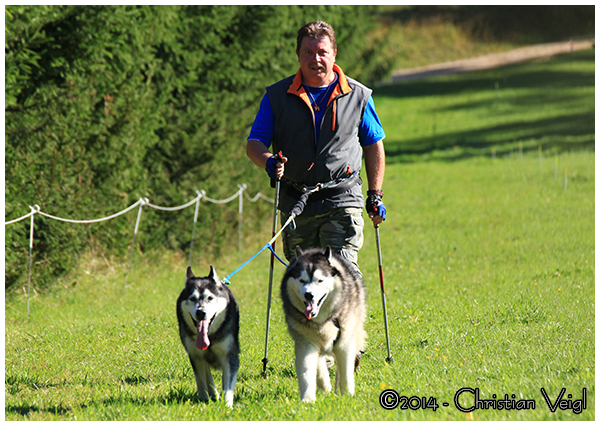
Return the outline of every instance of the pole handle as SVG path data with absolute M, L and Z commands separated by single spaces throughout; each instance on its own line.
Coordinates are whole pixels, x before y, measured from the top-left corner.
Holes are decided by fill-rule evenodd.
M 281 163 L 283 159 L 283 156 L 281 151 L 277 152 L 279 153 L 273 155 L 274 159 L 279 163 Z M 270 185 L 272 188 L 276 188 L 276 182 L 277 184 L 281 181 L 273 178 L 270 180 Z M 279 192 L 277 189 L 277 193 Z

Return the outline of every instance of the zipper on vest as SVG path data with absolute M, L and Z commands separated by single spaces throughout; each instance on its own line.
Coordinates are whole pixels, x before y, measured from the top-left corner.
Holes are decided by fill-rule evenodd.
M 343 95 L 339 95 L 335 98 L 333 100 L 326 108 L 325 112 L 323 116 L 323 120 L 321 121 L 320 130 L 322 133 L 324 120 L 328 111 L 331 109 L 332 111 L 332 129 L 331 127 L 332 132 L 335 132 L 336 127 L 337 105 L 337 100 L 344 95 L 342 94 Z M 315 118 L 313 112 L 313 123 L 315 123 Z M 315 139 L 316 137 L 316 129 L 315 131 Z M 316 128 L 316 123 L 315 125 L 315 130 Z
M 335 132 L 336 122 L 336 117 L 337 113 L 336 109 L 337 105 L 337 98 L 333 101 L 332 120 L 332 132 Z
M 312 161 L 310 165 L 306 171 L 310 171 L 313 168 L 317 153 L 317 147 L 318 141 L 317 137 L 316 124 L 316 119 L 314 111 L 311 104 L 309 107 L 311 111 L 312 115 L 313 123 L 314 138 L 314 142 L 312 145 L 313 152 Z
M 329 105 L 327 106 L 319 127 L 322 133 L 323 127 L 323 123 L 327 113 L 331 109 L 332 111 L 332 132 L 335 132 L 337 122 L 336 118 L 337 112 L 337 100 L 342 96 L 346 95 L 342 93 L 337 95 Z M 315 160 L 317 155 L 317 147 L 318 143 L 316 127 L 316 119 L 314 111 L 312 106 L 308 98 L 304 98 L 300 96 L 304 101 L 307 106 L 311 112 L 312 117 L 314 134 L 313 153 L 313 160 L 307 170 L 310 171 L 314 165 Z

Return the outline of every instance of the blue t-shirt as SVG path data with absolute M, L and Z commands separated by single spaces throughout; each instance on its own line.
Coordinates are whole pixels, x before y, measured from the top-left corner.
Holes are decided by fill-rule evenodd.
M 273 139 L 274 116 L 269 98 L 266 93 L 262 100 L 249 136 L 247 140 L 257 140 L 263 142 L 268 149 Z M 360 144 L 364 147 L 377 143 L 386 136 L 376 112 L 372 95 L 368 101 L 360 128 L 359 135 Z M 304 86 L 313 104 L 319 105 L 319 110 L 314 110 L 316 123 L 317 139 L 317 145 L 319 134 L 321 121 L 325 112 L 326 106 L 331 92 L 329 89 L 337 83 L 337 79 L 332 85 L 321 87 L 314 87 Z

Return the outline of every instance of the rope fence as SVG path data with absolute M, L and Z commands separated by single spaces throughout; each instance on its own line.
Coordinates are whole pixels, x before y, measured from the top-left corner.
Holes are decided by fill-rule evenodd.
M 270 203 L 274 203 L 274 200 L 259 192 L 254 197 L 250 197 L 247 193 L 247 184 L 238 184 L 238 191 L 228 198 L 221 200 L 211 198 L 207 196 L 205 190 L 200 191 L 196 190 L 197 196 L 189 202 L 179 206 L 170 207 L 160 206 L 150 203 L 149 198 L 141 198 L 132 205 L 121 211 L 106 217 L 101 218 L 80 220 L 63 218 L 46 213 L 42 211 L 39 205 L 29 206 L 31 211 L 27 214 L 16 219 L 5 222 L 5 226 L 19 222 L 31 217 L 30 227 L 29 264 L 27 294 L 27 315 L 29 315 L 30 309 L 29 297 L 30 293 L 32 268 L 33 243 L 34 239 L 34 216 L 38 214 L 51 219 L 69 223 L 84 224 L 96 223 L 110 220 L 125 214 L 138 207 L 138 213 L 130 250 L 124 284 L 125 286 L 131 263 L 132 253 L 141 220 L 143 208 L 145 206 L 155 210 L 171 212 L 182 210 L 195 205 L 195 211 L 191 239 L 189 259 L 189 263 L 191 266 L 192 258 L 194 237 L 199 211 L 200 201 L 203 200 L 215 204 L 226 204 L 238 199 L 238 247 L 239 255 L 241 258 L 242 241 L 243 198 L 245 196 L 247 200 L 254 203 L 261 199 Z

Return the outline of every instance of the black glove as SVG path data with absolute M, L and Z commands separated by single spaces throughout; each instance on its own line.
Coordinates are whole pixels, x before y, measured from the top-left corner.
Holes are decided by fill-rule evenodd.
M 278 181 L 276 168 L 278 164 L 282 162 L 283 157 L 281 151 L 280 152 L 268 158 L 266 164 L 266 171 L 268 175 L 271 179 L 270 180 L 271 187 L 274 188 L 276 187 L 276 181 Z
M 373 213 L 380 216 L 384 221 L 386 217 L 386 209 L 382 200 L 383 194 L 382 190 L 368 190 L 367 192 L 366 209 L 368 213 Z
M 270 178 L 276 180 L 277 180 L 276 171 L 276 167 L 279 162 L 278 158 L 276 155 L 272 155 L 274 156 L 269 157 L 266 163 L 266 171 Z

